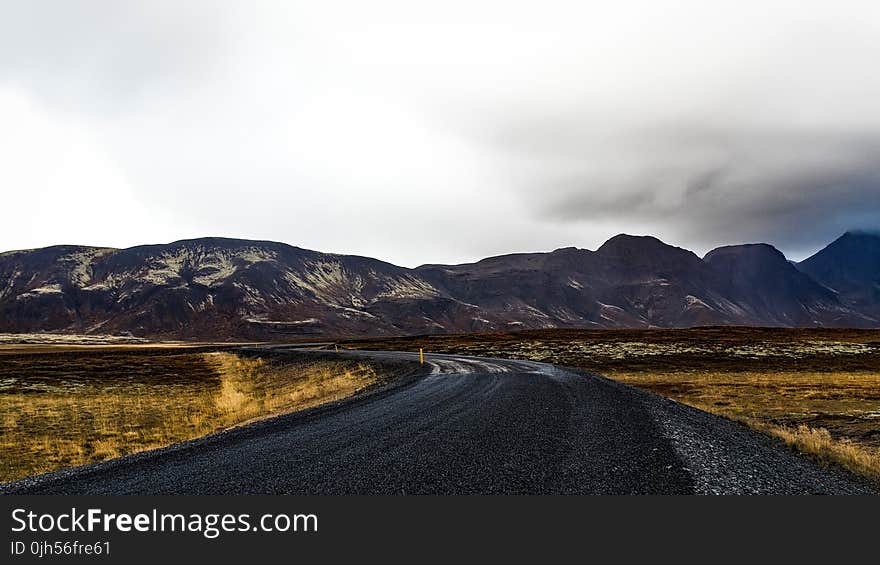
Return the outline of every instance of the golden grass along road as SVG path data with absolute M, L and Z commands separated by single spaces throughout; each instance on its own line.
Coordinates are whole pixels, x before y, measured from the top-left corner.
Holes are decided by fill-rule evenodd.
M 349 396 L 379 381 L 382 377 L 366 363 L 322 361 L 288 364 L 275 359 L 242 357 L 229 352 L 191 353 L 179 348 L 151 349 L 117 347 L 99 350 L 59 348 L 55 353 L 41 347 L 38 352 L 0 351 L 0 482 L 143 451 L 199 437 L 260 418 L 301 409 Z

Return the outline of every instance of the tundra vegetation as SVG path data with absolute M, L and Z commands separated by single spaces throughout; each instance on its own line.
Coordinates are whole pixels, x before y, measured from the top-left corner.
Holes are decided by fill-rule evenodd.
M 382 380 L 380 374 L 371 366 L 351 361 L 283 361 L 277 357 L 243 357 L 232 353 L 177 346 L 155 347 L 78 347 L 25 345 L 0 347 L 0 482 L 143 451 L 191 439 L 265 417 L 302 409 L 348 396 Z

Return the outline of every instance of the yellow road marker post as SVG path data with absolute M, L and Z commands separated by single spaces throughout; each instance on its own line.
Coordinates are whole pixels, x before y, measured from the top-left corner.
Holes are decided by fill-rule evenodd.
M 420 364 L 424 364 L 424 353 L 422 348 L 420 348 L 419 351 Z

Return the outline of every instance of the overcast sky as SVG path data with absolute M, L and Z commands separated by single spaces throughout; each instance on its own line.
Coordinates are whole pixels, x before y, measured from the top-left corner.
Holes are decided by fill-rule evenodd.
M 616 233 L 652 234 L 701 254 L 720 244 L 767 241 L 798 260 L 850 228 L 880 227 L 880 3 L 873 1 L 589 1 L 299 2 L 0 0 L 0 251 L 64 243 L 123 246 L 211 235 L 276 240 L 316 250 L 369 255 L 411 267 L 426 262 L 464 262 L 495 254 L 572 246 L 594 248 Z

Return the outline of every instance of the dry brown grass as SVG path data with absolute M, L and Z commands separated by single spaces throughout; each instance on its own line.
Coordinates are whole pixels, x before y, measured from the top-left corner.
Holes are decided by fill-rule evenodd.
M 76 465 L 103 460 L 192 439 L 253 420 L 308 407 L 351 395 L 378 381 L 380 377 L 371 367 L 351 362 L 317 362 L 290 364 L 255 358 L 242 358 L 230 353 L 175 353 L 151 354 L 129 351 L 122 353 L 63 354 L 47 359 L 47 353 L 20 357 L 0 356 L 0 482 Z
M 668 371 L 663 373 L 643 372 L 610 372 L 609 377 L 677 400 L 688 405 L 744 423 L 757 430 L 780 438 L 790 447 L 808 455 L 823 463 L 837 463 L 859 474 L 880 479 L 880 373 L 858 372 L 768 372 Z
M 240 357 L 230 353 L 207 353 L 205 357 L 223 377 L 214 403 L 221 413 L 232 415 L 237 422 L 248 421 L 257 418 L 297 409 L 302 409 L 349 396 L 377 382 L 380 377 L 370 365 L 323 361 L 302 365 L 286 365 L 282 363 Z
M 838 464 L 855 473 L 875 479 L 880 479 L 880 451 L 859 445 L 846 438 L 834 438 L 827 429 L 821 428 L 816 429 L 801 424 L 796 428 L 772 425 L 760 422 L 748 421 L 746 423 L 758 430 L 780 438 L 790 447 L 804 453 L 825 464 L 831 463 Z
M 837 437 L 848 437 L 863 444 L 880 448 L 880 373 L 858 372 L 728 372 L 693 370 L 695 371 L 635 372 L 614 371 L 607 373 L 609 377 L 677 400 L 711 412 L 738 419 L 758 420 L 777 425 L 821 427 L 828 429 Z

